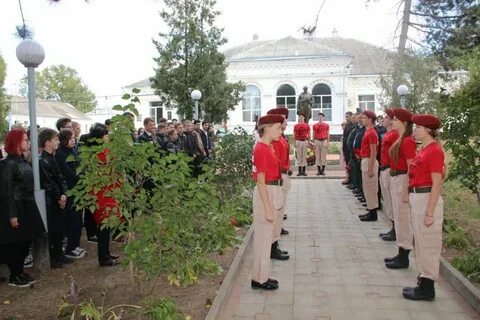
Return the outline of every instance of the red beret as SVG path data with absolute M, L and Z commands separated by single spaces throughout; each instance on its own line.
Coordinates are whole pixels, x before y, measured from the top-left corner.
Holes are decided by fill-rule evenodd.
M 432 129 L 434 130 L 439 128 L 441 123 L 438 117 L 435 116 L 430 114 L 425 114 L 421 115 L 413 115 L 411 119 L 413 123 L 417 125 Z
M 298 113 L 297 111 L 297 115 L 303 115 L 305 117 L 306 116 L 304 112 L 303 111 L 299 111 Z
M 374 119 L 372 120 L 376 120 L 377 117 L 375 113 L 369 110 L 365 110 L 364 112 L 363 110 L 363 114 L 369 118 Z
M 267 114 L 268 115 L 272 114 L 281 115 L 285 116 L 285 118 L 289 118 L 288 117 L 289 110 L 287 108 L 279 107 L 277 108 L 275 108 L 268 111 Z
M 325 114 L 321 112 L 320 111 L 317 115 L 319 116 L 320 115 L 324 117 L 325 117 Z
M 282 123 L 286 120 L 285 119 L 282 115 L 270 114 L 271 115 L 266 115 L 259 118 L 258 124 L 259 126 L 264 125 L 278 123 Z
M 393 109 L 389 109 L 391 108 L 385 110 L 385 114 L 387 114 L 392 120 L 394 117 L 394 113 Z
M 411 120 L 413 114 L 409 111 L 405 109 L 399 108 L 395 108 L 393 109 L 394 115 L 398 120 L 405 122 L 412 122 L 412 118 Z

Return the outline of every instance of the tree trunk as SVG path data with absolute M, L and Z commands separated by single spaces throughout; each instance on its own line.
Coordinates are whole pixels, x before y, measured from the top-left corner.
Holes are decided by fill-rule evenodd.
M 402 25 L 400 37 L 399 41 L 399 45 L 397 53 L 401 55 L 405 53 L 407 38 L 408 40 L 408 30 L 410 22 L 410 16 L 411 6 L 412 0 L 404 0 L 404 7 L 402 21 Z
M 480 190 L 476 192 L 477 200 L 480 206 Z

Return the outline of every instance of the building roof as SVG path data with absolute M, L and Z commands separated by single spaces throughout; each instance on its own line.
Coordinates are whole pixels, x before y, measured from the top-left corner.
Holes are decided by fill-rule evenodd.
M 36 111 L 37 117 L 63 118 L 67 117 L 73 120 L 92 120 L 83 113 L 70 104 L 61 101 L 47 100 L 36 100 Z M 11 113 L 15 115 L 29 115 L 28 98 L 26 97 L 13 96 L 10 97 L 11 105 Z
M 392 69 L 392 61 L 391 59 L 393 52 L 387 50 L 362 41 L 338 37 L 303 39 L 289 37 L 278 40 L 262 41 L 253 41 L 244 45 L 237 46 L 227 50 L 224 53 L 228 61 L 244 61 L 286 59 L 295 59 L 309 57 L 348 56 L 353 58 L 350 74 L 357 75 L 382 74 L 386 73 Z
M 138 88 L 151 87 L 151 83 L 150 78 L 148 78 L 143 80 L 135 82 L 124 87 L 127 88 Z

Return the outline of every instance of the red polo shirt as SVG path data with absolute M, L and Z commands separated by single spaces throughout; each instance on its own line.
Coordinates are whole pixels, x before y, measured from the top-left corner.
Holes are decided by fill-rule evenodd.
M 309 136 L 310 130 L 310 126 L 306 123 L 297 123 L 294 127 L 294 134 L 295 140 L 307 140 Z
M 389 152 L 391 147 L 399 137 L 398 131 L 394 130 L 389 130 L 385 135 L 382 141 L 381 153 L 380 158 L 380 166 L 383 166 L 390 165 L 390 157 Z
M 369 128 L 371 129 L 367 129 L 363 137 L 361 144 L 360 157 L 365 158 L 370 157 L 371 152 L 370 147 L 371 144 L 375 144 L 378 148 L 378 136 L 374 128 Z
M 321 123 L 317 123 L 313 125 L 314 139 L 327 139 L 329 134 L 329 126 L 327 123 L 323 122 Z
M 443 151 L 437 142 L 433 142 L 423 148 L 415 157 L 410 165 L 409 172 L 409 186 L 412 187 L 433 186 L 432 185 L 431 173 L 444 173 L 444 160 L 445 156 Z
M 282 135 L 279 139 L 278 141 L 272 141 L 272 145 L 275 153 L 280 163 L 280 168 L 286 170 L 290 170 L 289 145 L 287 138 Z
M 256 182 L 258 173 L 265 173 L 265 182 L 267 182 L 280 179 L 281 177 L 280 170 L 279 161 L 272 147 L 262 142 L 258 142 L 254 148 L 252 159 L 253 167 L 253 172 L 252 177 Z
M 405 137 L 400 146 L 399 152 L 399 156 L 398 161 L 394 161 L 394 159 L 390 158 L 390 165 L 391 169 L 396 170 L 407 170 L 408 168 L 407 164 L 407 160 L 411 160 L 415 158 L 416 152 L 416 144 L 413 138 L 414 137 L 409 136 Z

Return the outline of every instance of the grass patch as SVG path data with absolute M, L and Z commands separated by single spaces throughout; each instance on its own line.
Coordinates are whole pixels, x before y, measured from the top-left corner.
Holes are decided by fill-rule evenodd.
M 452 265 L 465 275 L 466 275 L 468 279 L 474 282 L 480 282 L 480 249 L 476 248 L 478 249 L 473 250 L 469 250 L 465 256 L 461 257 L 454 258 L 452 261 Z

